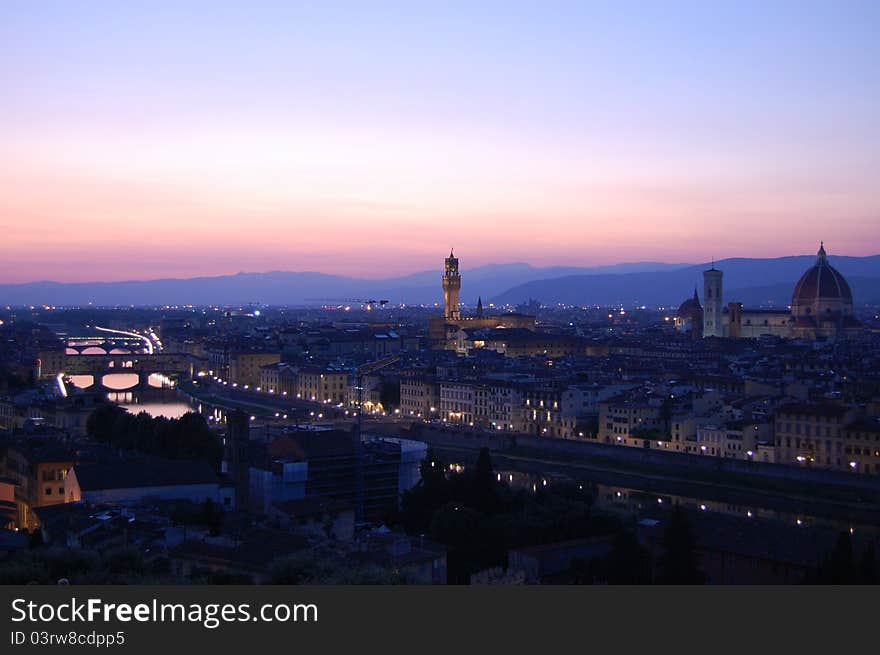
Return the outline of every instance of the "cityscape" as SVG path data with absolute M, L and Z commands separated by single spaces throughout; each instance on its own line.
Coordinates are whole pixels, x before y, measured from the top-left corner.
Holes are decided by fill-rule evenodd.
M 555 3 L 553 8 L 506 3 L 307 6 L 296 3 L 7 4 L 0 7 L 0 74 L 3 78 L 0 218 L 0 585 L 594 585 L 872 585 L 880 582 L 880 85 L 876 3 L 635 3 Z
M 703 267 L 701 283 L 676 306 L 576 306 L 527 300 L 518 306 L 460 302 L 469 280 L 454 249 L 437 269 L 436 302 L 407 306 L 382 298 L 349 298 L 313 306 L 7 307 L 2 311 L 1 485 L 5 520 L 3 582 L 53 582 L 52 576 L 102 583 L 536 584 L 875 582 L 880 501 L 880 321 L 878 307 L 861 304 L 823 244 L 793 287 L 787 309 L 746 307 L 725 293 L 721 262 Z

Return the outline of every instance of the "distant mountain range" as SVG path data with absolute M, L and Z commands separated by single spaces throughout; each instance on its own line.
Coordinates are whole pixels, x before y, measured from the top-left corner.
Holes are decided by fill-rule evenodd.
M 65 283 L 47 281 L 19 284 L 0 285 L 0 303 L 7 305 L 37 304 L 78 305 L 91 302 L 97 305 L 228 304 L 260 303 L 282 305 L 316 305 L 364 299 L 387 299 L 393 303 L 406 303 L 410 304 L 442 302 L 441 271 L 426 271 L 395 278 L 369 280 L 310 272 L 279 271 L 181 279 L 160 279 L 140 281 Z M 479 296 L 485 301 L 511 288 L 531 281 L 577 275 L 626 273 L 650 270 L 671 270 L 688 264 L 670 264 L 651 262 L 639 262 L 597 267 L 534 267 L 524 263 L 496 264 L 463 270 L 462 302 L 475 305 Z
M 580 274 L 528 282 L 511 288 L 491 299 L 498 303 L 518 303 L 530 297 L 547 304 L 563 303 L 572 304 L 676 305 L 691 295 L 696 285 L 702 302 L 702 273 L 712 265 L 705 263 L 660 271 L 589 275 Z M 748 306 L 785 306 L 790 304 L 795 284 L 804 272 L 815 263 L 816 257 L 811 255 L 764 259 L 732 258 L 715 262 L 715 267 L 724 272 L 724 294 L 727 301 L 738 301 Z M 831 256 L 828 261 L 846 277 L 852 289 L 855 304 L 880 303 L 880 254 L 866 257 Z
M 0 285 L 0 305 L 42 304 L 73 305 L 92 303 L 96 305 L 233 304 L 317 305 L 353 302 L 357 299 L 387 299 L 392 303 L 412 304 L 442 302 L 441 270 L 379 280 L 369 280 L 311 272 L 279 271 L 181 279 L 162 279 L 139 281 L 79 283 L 38 282 Z M 532 298 L 545 303 L 650 305 L 677 304 L 698 289 L 702 300 L 702 273 L 710 264 L 672 264 L 653 262 L 639 262 L 597 267 L 534 267 L 524 263 L 489 265 L 462 271 L 462 302 L 473 306 L 480 295 L 485 302 L 518 304 Z M 815 262 L 815 255 L 763 259 L 731 258 L 714 263 L 724 274 L 725 297 L 752 306 L 786 306 L 790 301 L 794 285 L 805 270 Z M 848 278 L 857 304 L 880 303 L 880 255 L 864 257 L 829 257 L 830 263 Z

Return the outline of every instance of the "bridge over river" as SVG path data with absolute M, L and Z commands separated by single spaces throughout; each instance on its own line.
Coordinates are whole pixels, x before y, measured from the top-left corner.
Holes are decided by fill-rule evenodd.
M 172 376 L 189 378 L 193 376 L 194 364 L 188 354 L 160 353 L 158 354 L 119 354 L 66 356 L 65 361 L 65 374 L 73 377 L 74 383 L 81 388 L 90 388 L 96 386 L 110 390 L 124 390 L 132 388 L 149 386 L 150 375 L 171 380 Z
M 110 391 L 124 391 L 140 388 L 174 386 L 179 379 L 191 379 L 195 365 L 192 358 L 184 354 L 158 352 L 161 348 L 161 343 L 154 333 L 148 329 L 145 333 L 94 326 L 87 326 L 83 336 L 65 336 L 66 346 L 64 364 L 64 375 L 69 376 L 74 385 L 83 389 L 99 388 Z

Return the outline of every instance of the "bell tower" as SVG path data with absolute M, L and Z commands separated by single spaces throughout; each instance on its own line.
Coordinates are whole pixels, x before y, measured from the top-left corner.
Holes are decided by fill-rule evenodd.
M 723 322 L 723 273 L 715 268 L 714 260 L 711 269 L 704 271 L 703 326 L 703 337 L 724 337 Z
M 461 284 L 461 280 L 459 270 L 459 262 L 451 249 L 449 257 L 445 261 L 445 272 L 442 281 L 444 294 L 445 310 L 445 318 L 449 320 L 457 320 L 461 318 L 460 311 L 459 295 Z

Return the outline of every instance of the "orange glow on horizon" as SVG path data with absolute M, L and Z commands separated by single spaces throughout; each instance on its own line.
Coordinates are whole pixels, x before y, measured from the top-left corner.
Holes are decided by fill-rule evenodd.
M 219 129 L 184 138 L 177 134 L 48 136 L 13 141 L 0 157 L 0 173 L 8 183 L 2 188 L 4 247 L 0 281 L 103 281 L 230 274 L 242 271 L 296 270 L 378 278 L 437 268 L 444 251 L 454 244 L 462 256 L 465 269 L 485 264 L 523 261 L 538 266 L 562 265 L 587 266 L 633 261 L 699 262 L 731 256 L 767 257 L 813 252 L 817 239 L 835 240 L 835 254 L 872 255 L 877 236 L 870 194 L 841 196 L 827 191 L 841 181 L 811 190 L 808 181 L 791 175 L 769 183 L 758 170 L 748 176 L 736 175 L 738 160 L 694 166 L 689 160 L 665 160 L 647 151 L 631 161 L 608 150 L 601 159 L 562 147 L 553 157 L 527 158 L 529 144 L 486 145 L 475 149 L 465 134 L 449 139 L 438 150 L 432 139 L 383 135 L 367 138 L 330 129 L 322 138 L 309 131 L 222 133 Z M 848 216 L 845 226 L 833 219 Z

